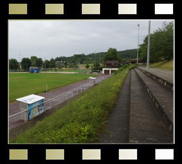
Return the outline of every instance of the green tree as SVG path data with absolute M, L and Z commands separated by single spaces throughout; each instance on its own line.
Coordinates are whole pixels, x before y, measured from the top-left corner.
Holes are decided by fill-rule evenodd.
M 94 63 L 94 68 L 96 68 L 100 67 L 100 64 L 98 63 Z
M 37 58 L 36 62 L 36 66 L 41 67 L 43 63 L 42 58 Z
M 121 59 L 118 54 L 117 49 L 113 48 L 109 48 L 105 56 L 104 55 L 104 59 L 105 63 L 107 61 L 113 60 L 117 60 L 121 61 Z
M 9 59 L 9 68 L 13 70 L 15 69 L 15 70 L 19 68 L 19 64 L 17 60 L 15 59 Z
M 29 58 L 23 58 L 21 62 L 21 65 L 22 69 L 28 70 L 31 65 L 31 62 Z
M 68 62 L 66 60 L 64 63 L 65 68 L 67 68 Z
M 56 64 L 56 62 L 52 57 L 50 60 L 50 68 L 55 68 Z
M 171 22 L 167 24 L 165 21 L 162 26 L 162 28 L 159 28 L 150 35 L 150 62 L 156 62 L 164 60 L 169 60 L 173 59 L 173 23 Z M 146 61 L 147 55 L 147 54 L 148 36 L 146 36 L 144 40 L 144 43 L 140 45 L 140 56 L 143 61 Z
M 85 64 L 87 65 L 84 67 L 88 69 L 90 66 L 89 64 Z
M 37 57 L 35 56 L 31 56 L 30 61 L 31 59 L 31 66 L 36 66 Z
M 50 61 L 46 60 L 43 62 L 43 67 L 45 68 L 49 68 L 50 66 Z

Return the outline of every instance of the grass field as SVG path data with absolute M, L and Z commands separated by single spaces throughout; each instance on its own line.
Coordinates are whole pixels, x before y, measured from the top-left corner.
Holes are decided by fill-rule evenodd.
M 94 143 L 98 141 L 98 136 L 102 131 L 109 115 L 116 101 L 123 83 L 127 76 L 129 71 L 134 65 L 130 65 L 129 67 L 121 71 L 117 74 L 112 76 L 93 88 L 90 89 L 83 93 L 81 97 L 73 101 L 43 120 L 38 122 L 35 126 L 25 131 L 20 133 L 18 137 L 10 141 L 10 143 Z
M 173 70 L 173 60 L 169 61 L 160 62 L 151 64 L 150 63 L 150 67 L 153 68 L 158 68 L 162 69 Z
M 52 89 L 80 81 L 86 79 L 91 76 L 88 74 L 49 74 L 37 73 L 39 74 L 33 73 L 9 73 L 9 100 L 10 102 L 18 98 L 31 94 L 35 94 L 43 92 L 46 90 L 46 83 L 48 87 L 48 90 Z

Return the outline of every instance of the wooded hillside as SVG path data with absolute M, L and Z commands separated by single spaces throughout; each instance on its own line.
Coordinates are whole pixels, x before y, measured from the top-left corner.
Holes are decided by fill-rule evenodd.
M 103 63 L 104 61 L 104 56 L 105 56 L 107 52 L 95 52 L 97 53 L 92 53 L 87 55 L 83 54 L 76 54 L 70 57 L 61 56 L 54 59 L 57 61 L 66 61 L 68 63 L 73 63 L 74 65 L 81 64 L 88 64 L 86 63 L 91 64 L 91 63 L 94 64 L 96 60 L 97 63 Z M 121 61 L 127 61 L 127 60 L 132 58 L 136 58 L 136 49 L 129 49 L 131 50 L 118 51 L 119 56 L 121 57 Z

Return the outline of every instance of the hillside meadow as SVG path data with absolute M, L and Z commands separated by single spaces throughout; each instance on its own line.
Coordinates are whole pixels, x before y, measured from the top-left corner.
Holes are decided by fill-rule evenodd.
M 169 70 L 173 70 L 173 65 L 174 61 L 172 60 L 169 61 L 157 62 L 149 65 L 151 66 L 149 67 L 153 68 L 157 68 Z

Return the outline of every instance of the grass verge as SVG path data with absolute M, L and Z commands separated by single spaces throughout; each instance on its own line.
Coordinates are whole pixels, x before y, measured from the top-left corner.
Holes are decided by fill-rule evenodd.
M 79 98 L 73 101 L 43 120 L 38 122 L 35 126 L 25 131 L 20 133 L 16 138 L 10 141 L 10 143 L 93 143 L 98 141 L 98 134 L 102 131 L 105 124 L 106 119 L 108 118 L 109 114 L 112 109 L 119 94 L 123 83 L 127 76 L 129 71 L 134 65 L 130 65 L 119 73 L 104 81 L 100 84 L 95 87 L 90 89 Z
M 150 65 L 151 68 L 157 68 L 169 70 L 173 70 L 173 60 L 169 61 L 165 61 L 151 64 Z

